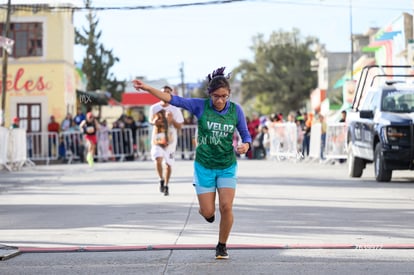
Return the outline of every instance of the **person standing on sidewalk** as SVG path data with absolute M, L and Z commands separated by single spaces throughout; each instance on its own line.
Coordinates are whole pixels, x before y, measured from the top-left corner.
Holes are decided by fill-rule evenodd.
M 86 158 L 88 163 L 91 168 L 94 164 L 94 158 L 96 150 L 97 140 L 97 132 L 99 129 L 99 124 L 92 114 L 92 112 L 88 112 L 86 116 L 86 119 L 81 122 L 79 126 L 82 132 L 84 133 L 86 142 L 87 142 L 88 150 L 87 156 Z
M 162 92 L 146 84 L 140 80 L 134 80 L 134 89 L 147 91 L 160 99 L 173 105 L 187 110 L 198 118 L 198 126 L 197 145 L 194 166 L 194 177 L 193 181 L 199 202 L 199 213 L 211 224 L 215 219 L 215 204 L 216 194 L 218 194 L 220 217 L 218 243 L 216 247 L 216 259 L 225 259 L 229 258 L 226 245 L 234 221 L 233 212 L 233 204 L 237 179 L 237 161 L 236 154 L 246 154 L 251 148 L 251 137 L 248 131 L 244 113 L 241 106 L 229 100 L 231 91 L 229 81 L 229 76 L 224 74 L 225 67 L 220 67 L 207 76 L 208 84 L 207 92 L 210 98 L 185 98 Z M 242 140 L 236 148 L 233 147 L 233 135 L 237 128 Z
M 156 164 L 156 168 L 160 181 L 160 192 L 167 196 L 169 195 L 169 183 L 172 171 L 172 167 L 175 161 L 175 150 L 176 152 L 178 134 L 177 131 L 180 130 L 184 122 L 184 118 L 180 109 L 161 99 L 161 101 L 152 105 L 149 112 L 150 122 L 154 125 L 152 137 L 153 135 L 151 150 L 151 156 Z M 158 128 L 162 125 L 168 136 L 166 136 L 168 143 L 163 144 L 158 142 L 156 138 Z M 173 91 L 171 87 L 168 86 L 164 86 L 161 92 L 166 94 L 171 95 Z M 159 117 L 160 111 L 163 115 L 164 120 Z M 163 165 L 165 162 L 165 170 Z
M 12 121 L 12 124 L 10 125 L 10 129 L 15 129 L 19 128 L 19 124 L 20 120 L 18 117 L 14 117 Z
M 55 118 L 52 114 L 50 117 L 50 120 L 48 124 L 48 133 L 49 131 L 48 140 L 48 156 L 51 157 L 53 157 L 52 156 L 56 150 L 59 138 L 59 134 L 60 126 L 58 122 L 56 122 Z M 63 158 L 66 156 L 63 156 L 59 155 L 59 158 Z M 58 153 L 56 152 L 55 152 L 56 154 Z

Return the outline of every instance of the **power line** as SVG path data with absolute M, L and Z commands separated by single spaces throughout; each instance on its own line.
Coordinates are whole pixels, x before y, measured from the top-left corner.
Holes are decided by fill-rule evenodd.
M 204 6 L 221 5 L 245 2 L 257 2 L 268 3 L 278 5 L 303 6 L 313 6 L 331 8 L 348 8 L 348 4 L 342 0 L 325 2 L 324 0 L 310 0 L 308 1 L 304 0 L 302 1 L 282 0 L 214 0 L 213 1 L 195 2 L 168 4 L 144 5 L 127 5 L 107 6 L 77 7 L 66 5 L 68 6 L 54 6 L 45 4 L 23 5 L 13 5 L 12 9 L 16 11 L 32 11 L 49 10 L 55 12 L 64 11 L 62 12 L 71 11 L 98 11 L 121 10 L 129 11 L 132 10 L 148 10 L 167 9 L 191 7 Z M 391 6 L 381 6 L 376 3 L 372 3 L 372 5 L 359 2 L 353 5 L 353 9 L 365 9 L 405 11 L 412 11 L 412 6 L 407 4 L 407 6 L 399 7 L 395 4 Z M 7 5 L 0 5 L 0 9 L 7 9 Z
M 313 0 L 307 1 L 305 0 L 301 1 L 295 0 L 297 1 L 277 0 L 260 0 L 258 1 L 273 4 L 279 4 L 295 6 L 313 6 L 331 8 L 348 8 L 349 6 L 348 2 L 343 0 L 335 1 L 329 0 Z M 359 2 L 353 4 L 353 9 L 370 9 L 381 10 L 412 11 L 412 5 L 406 2 L 404 7 L 398 7 L 393 3 L 395 5 L 389 6 L 381 6 L 376 3 L 372 3 L 372 5 L 366 4 Z
M 252 0 L 217 0 L 215 1 L 203 2 L 181 3 L 165 5 L 150 5 L 128 6 L 112 6 L 104 7 L 106 6 L 88 7 L 75 7 L 67 5 L 65 6 L 53 6 L 44 4 L 24 5 L 13 5 L 13 11 L 31 11 L 35 9 L 39 11 L 42 10 L 50 10 L 55 12 L 60 11 L 92 11 L 115 10 L 148 10 L 159 9 L 180 8 L 194 6 L 220 5 L 226 4 L 230 4 L 238 2 L 247 2 Z M 1 4 L 0 9 L 5 9 L 8 7 Z

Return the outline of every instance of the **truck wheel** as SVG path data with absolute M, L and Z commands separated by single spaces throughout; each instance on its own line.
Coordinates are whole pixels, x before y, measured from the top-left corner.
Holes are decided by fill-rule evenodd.
M 383 156 L 381 152 L 381 145 L 382 144 L 378 143 L 375 148 L 375 158 L 374 162 L 375 168 L 375 175 L 376 181 L 381 182 L 388 182 L 391 180 L 392 176 L 392 170 L 389 170 L 385 168 L 385 163 Z
M 363 172 L 364 166 L 364 161 L 361 159 L 357 157 L 355 157 L 352 149 L 352 145 L 350 141 L 348 144 L 347 151 L 348 149 L 348 156 L 347 160 L 348 164 L 348 173 L 350 177 L 361 177 Z

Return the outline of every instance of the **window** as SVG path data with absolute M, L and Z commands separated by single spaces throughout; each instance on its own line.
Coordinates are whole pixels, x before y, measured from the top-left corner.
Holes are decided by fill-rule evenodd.
M 371 92 L 368 92 L 364 99 L 364 101 L 361 108 L 359 109 L 364 110 L 372 110 L 372 103 L 374 96 L 374 92 L 370 91 Z
M 41 132 L 41 105 L 40 103 L 37 103 L 33 104 L 17 104 L 17 110 L 18 116 L 20 120 L 20 128 L 27 129 L 25 130 L 29 133 L 34 132 Z
M 22 57 L 39 56 L 43 56 L 43 24 L 38 22 L 28 22 L 26 23 L 11 23 L 10 26 L 9 38 L 13 39 L 15 41 L 13 49 L 13 52 L 11 56 L 17 58 Z M 5 24 L 1 23 L 0 26 L 0 33 L 3 33 L 4 28 Z M 2 50 L 0 55 L 2 55 Z

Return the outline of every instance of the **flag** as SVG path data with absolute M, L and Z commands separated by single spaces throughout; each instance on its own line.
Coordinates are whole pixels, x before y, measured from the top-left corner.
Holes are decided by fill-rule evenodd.
M 6 50 L 9 55 L 12 54 L 13 46 L 15 41 L 11 39 L 6 37 L 0 36 L 0 47 L 2 47 Z

